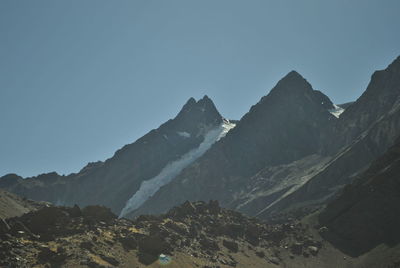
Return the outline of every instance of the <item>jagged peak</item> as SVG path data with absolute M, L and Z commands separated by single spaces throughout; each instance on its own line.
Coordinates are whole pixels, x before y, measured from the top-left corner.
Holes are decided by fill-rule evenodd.
M 203 98 L 198 101 L 199 102 L 207 102 L 211 101 L 212 103 L 212 100 L 207 96 L 209 95 L 204 95 Z
M 191 108 L 189 107 L 194 107 L 192 106 L 196 105 L 197 102 L 196 101 L 192 96 L 191 98 L 189 98 L 187 102 L 186 102 L 182 108 L 182 110 L 186 110 Z
M 207 106 L 213 109 L 216 109 L 214 102 L 206 95 L 204 95 L 204 97 L 197 102 L 197 105 L 201 107 L 206 108 L 206 106 Z
M 216 113 L 220 116 L 218 111 L 215 105 L 211 99 L 206 95 L 205 94 L 202 98 L 197 101 L 192 97 L 190 98 L 182 108 L 179 114 L 183 114 L 183 113 L 199 111 L 204 112 L 209 112 Z

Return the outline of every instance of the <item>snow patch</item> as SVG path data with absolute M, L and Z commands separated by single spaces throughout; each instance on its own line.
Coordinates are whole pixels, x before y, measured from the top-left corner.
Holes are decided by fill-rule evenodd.
M 178 135 L 185 138 L 190 138 L 191 136 L 191 134 L 187 132 L 183 131 L 184 132 L 177 132 Z
M 198 147 L 191 150 L 185 154 L 179 159 L 173 162 L 168 163 L 161 171 L 159 174 L 149 180 L 143 181 L 139 189 L 127 202 L 125 206 L 122 210 L 119 216 L 123 217 L 138 208 L 147 200 L 155 194 L 160 188 L 173 180 L 181 171 L 200 157 L 216 142 L 225 136 L 231 129 L 235 127 L 235 124 L 228 121 L 229 120 L 224 120 L 222 124 L 211 130 L 206 134 L 202 143 Z
M 334 108 L 329 110 L 329 112 L 337 118 L 339 118 L 341 114 L 346 110 L 342 108 L 334 104 L 333 103 Z

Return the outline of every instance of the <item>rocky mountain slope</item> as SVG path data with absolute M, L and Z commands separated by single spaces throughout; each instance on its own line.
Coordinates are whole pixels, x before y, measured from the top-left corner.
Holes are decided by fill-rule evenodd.
M 82 205 L 101 204 L 111 208 L 114 212 L 119 213 L 133 194 L 138 191 L 143 181 L 149 180 L 161 172 L 170 163 L 178 160 L 183 156 L 202 145 L 209 132 L 213 131 L 211 139 L 217 139 L 226 134 L 227 129 L 222 126 L 234 127 L 228 122 L 224 121 L 211 100 L 207 96 L 196 102 L 193 98 L 189 99 L 175 118 L 166 122 L 157 129 L 153 130 L 133 143 L 125 146 L 116 152 L 114 156 L 104 162 L 98 162 L 89 164 L 78 173 L 65 176 L 60 176 L 55 173 L 44 174 L 36 177 L 24 179 L 14 174 L 10 174 L 0 178 L 0 187 L 22 196 L 32 199 L 48 201 L 55 204 L 72 205 L 77 204 Z M 199 152 L 190 155 L 194 161 Z M 210 146 L 216 140 L 206 140 Z
M 398 245 L 400 241 L 400 206 L 400 139 L 384 155 L 372 163 L 368 170 L 358 176 L 354 182 L 344 188 L 339 197 L 330 203 L 320 216 L 320 223 L 328 227 L 329 232 L 325 234 L 325 237 L 332 242 L 335 246 L 348 253 L 357 256 L 369 251 L 379 245 L 384 243 L 392 247 Z
M 46 203 L 41 203 L 30 200 L 24 199 L 16 195 L 6 191 L 0 189 L 0 219 L 4 219 L 13 217 L 20 216 L 26 213 L 43 207 Z
M 259 216 L 268 217 L 272 214 L 280 213 L 303 207 L 313 207 L 325 203 L 332 198 L 339 189 L 352 182 L 356 176 L 366 170 L 371 162 L 383 154 L 389 147 L 393 145 L 400 134 L 400 56 L 384 70 L 375 72 L 364 94 L 343 113 L 325 133 L 325 150 L 335 152 L 334 148 L 341 148 L 335 153 L 331 153 L 332 157 L 324 166 L 318 167 L 318 171 L 309 178 L 306 183 L 262 211 Z
M 293 72 L 280 81 L 274 89 L 255 106 L 237 123 L 237 127 L 200 159 L 181 173 L 176 180 L 159 191 L 133 215 L 151 212 L 161 212 L 185 199 L 194 200 L 206 200 L 218 198 L 224 206 L 237 209 L 247 214 L 264 218 L 288 212 L 305 213 L 318 208 L 333 198 L 337 191 L 352 181 L 356 175 L 364 171 L 370 163 L 385 152 L 393 143 L 400 132 L 400 58 L 397 59 L 385 69 L 374 74 L 366 91 L 357 101 L 347 106 L 347 110 L 338 116 L 332 116 L 328 111 L 333 111 L 337 107 L 318 91 L 313 91 L 308 83 L 297 74 Z
M 287 164 L 306 156 L 317 153 L 322 149 L 322 139 L 321 130 L 329 127 L 338 119 L 328 111 L 334 108 L 329 98 L 318 91 L 313 90 L 310 84 L 296 72 L 292 71 L 280 81 L 276 85 L 267 96 L 263 97 L 237 124 L 235 128 L 223 139 L 212 147 L 203 157 L 187 168 L 171 183 L 163 187 L 134 214 L 165 212 L 169 208 L 186 200 L 203 200 L 218 199 L 223 206 L 227 206 L 235 200 L 235 196 L 248 184 L 248 178 L 252 176 L 267 166 L 273 166 Z

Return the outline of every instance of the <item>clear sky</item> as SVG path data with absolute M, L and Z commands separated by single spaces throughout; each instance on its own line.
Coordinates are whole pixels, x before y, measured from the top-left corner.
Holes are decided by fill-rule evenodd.
M 317 89 L 321 90 L 337 103 L 355 100 L 365 89 L 374 70 L 384 68 L 400 54 L 400 1 L 396 0 L 337 0 L 333 1 L 317 0 L 244 0 L 240 1 L 228 0 L 157 0 L 126 1 L 96 0 L 0 0 L 0 176 L 11 172 L 26 176 L 53 171 L 65 174 L 76 172 L 88 162 L 108 159 L 119 147 L 131 142 L 177 114 L 181 107 L 189 97 L 201 98 L 205 93 L 212 98 L 222 115 L 231 119 L 238 119 L 254 104 L 273 87 L 278 80 L 291 70 L 297 70 Z

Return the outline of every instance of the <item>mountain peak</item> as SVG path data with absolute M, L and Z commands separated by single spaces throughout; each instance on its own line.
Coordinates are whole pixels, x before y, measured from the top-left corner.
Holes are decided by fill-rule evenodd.
M 290 72 L 285 76 L 278 82 L 277 87 L 280 85 L 283 86 L 291 86 L 289 87 L 295 86 L 297 89 L 296 85 L 301 85 L 301 84 L 309 86 L 307 87 L 311 87 L 311 86 L 303 76 L 298 73 L 298 72 L 293 70 L 293 71 Z
M 196 100 L 192 97 L 190 98 L 189 98 L 187 102 L 186 102 L 182 108 L 182 110 L 186 110 L 189 109 L 195 105 L 196 105 Z
M 210 101 L 212 100 L 207 96 L 209 95 L 204 95 L 202 99 L 201 100 L 207 101 L 205 100 Z
M 295 77 L 304 79 L 297 71 L 293 70 L 289 72 L 285 77 Z
M 259 117 L 272 112 L 280 115 L 285 114 L 289 115 L 290 118 L 297 117 L 302 118 L 300 120 L 314 118 L 320 120 L 322 116 L 326 121 L 325 117 L 329 117 L 329 110 L 334 108 L 334 106 L 328 97 L 321 92 L 313 89 L 310 83 L 297 72 L 295 71 L 291 71 L 278 82 L 268 95 L 264 96 L 248 113 L 252 114 L 253 112 L 257 115 L 250 115 L 249 117 Z M 320 113 L 325 114 L 320 116 L 315 115 Z
M 201 99 L 197 101 L 192 97 L 186 103 L 182 108 L 178 116 L 180 115 L 187 114 L 187 113 L 194 114 L 201 113 L 210 114 L 217 118 L 222 118 L 214 104 L 212 100 L 206 95 L 203 95 L 205 96 Z

